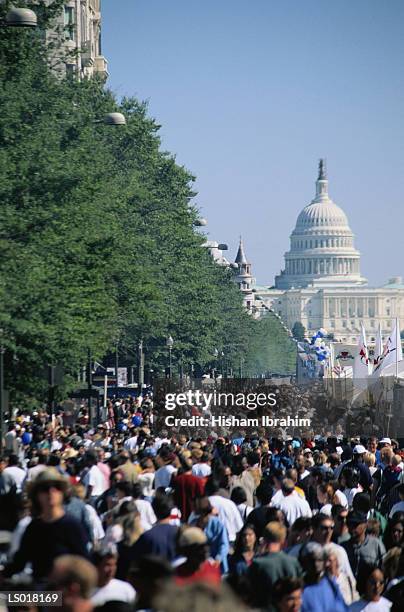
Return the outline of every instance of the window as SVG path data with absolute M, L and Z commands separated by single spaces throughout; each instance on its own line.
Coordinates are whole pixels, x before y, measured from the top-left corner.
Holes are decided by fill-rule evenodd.
M 390 316 L 390 308 L 386 308 L 386 315 L 389 316 Z
M 347 327 L 347 322 L 345 321 L 343 321 L 342 324 L 343 327 Z
M 74 7 L 66 6 L 64 8 L 64 20 L 65 38 L 68 40 L 75 41 L 75 34 L 74 11 Z

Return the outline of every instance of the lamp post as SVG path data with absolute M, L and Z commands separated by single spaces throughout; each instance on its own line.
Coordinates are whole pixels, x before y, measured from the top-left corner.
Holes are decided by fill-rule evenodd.
M 216 379 L 216 375 L 217 361 L 219 354 L 219 352 L 217 348 L 215 348 L 213 352 L 214 360 L 214 366 L 212 370 L 213 377 L 214 381 Z
M 143 340 L 140 340 L 138 347 L 138 383 L 140 391 L 141 395 L 144 383 L 144 359 L 143 344 Z
M 172 336 L 171 338 L 171 334 L 167 339 L 166 344 L 167 347 L 169 352 L 169 379 L 171 379 L 172 375 L 172 350 L 174 342 Z
M 37 27 L 37 16 L 34 11 L 26 8 L 18 8 L 12 7 L 8 12 L 5 17 L 4 21 L 1 22 L 0 25 L 7 27 L 14 27 L 33 28 Z

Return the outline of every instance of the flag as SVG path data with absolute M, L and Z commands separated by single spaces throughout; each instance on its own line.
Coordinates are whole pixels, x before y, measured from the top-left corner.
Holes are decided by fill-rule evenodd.
M 366 333 L 362 322 L 361 327 L 361 332 L 356 353 L 354 360 L 353 371 L 353 375 L 354 379 L 367 379 L 372 370 L 372 365 L 369 356 L 368 348 L 366 338 Z
M 401 362 L 403 358 L 400 332 L 400 328 L 398 319 L 396 319 L 393 328 L 392 332 L 388 338 L 384 346 L 383 351 L 375 370 L 380 376 L 380 372 L 389 365 L 394 364 Z

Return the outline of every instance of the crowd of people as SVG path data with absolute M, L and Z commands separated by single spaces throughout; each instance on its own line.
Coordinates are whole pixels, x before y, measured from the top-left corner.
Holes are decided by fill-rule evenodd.
M 196 437 L 153 431 L 153 396 L 108 402 L 105 421 L 94 428 L 84 405 L 73 420 L 60 410 L 51 416 L 45 411 L 16 411 L 5 432 L 0 460 L 0 520 L 1 590 L 61 591 L 64 610 L 71 612 L 151 610 L 173 612 L 189 610 L 264 610 L 284 612 L 398 612 L 404 605 L 404 450 L 391 438 L 327 436 L 274 438 L 242 431 L 235 438 L 210 434 Z

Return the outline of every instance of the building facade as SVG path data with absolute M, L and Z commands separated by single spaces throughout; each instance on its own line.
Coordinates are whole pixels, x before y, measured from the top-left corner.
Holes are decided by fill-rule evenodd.
M 62 76 L 73 75 L 78 79 L 82 79 L 98 75 L 106 79 L 108 75 L 107 62 L 102 53 L 101 42 L 101 0 L 66 0 L 61 16 L 54 22 L 54 27 L 46 32 L 47 41 L 55 43 L 52 60 L 52 66 L 56 72 Z
M 380 322 L 384 336 L 391 332 L 391 320 L 396 317 L 400 319 L 404 329 L 404 285 L 401 277 L 393 277 L 385 286 L 374 288 L 368 286 L 366 279 L 360 275 L 360 252 L 355 249 L 354 238 L 345 212 L 330 199 L 328 192 L 328 183 L 325 162 L 321 159 L 314 198 L 300 213 L 290 239 L 290 248 L 285 254 L 285 267 L 275 279 L 274 286 L 253 286 L 253 301 L 251 305 L 254 312 L 261 313 L 268 309 L 276 313 L 290 330 L 296 322 L 302 322 L 309 336 L 320 328 L 324 328 L 339 341 L 356 343 L 363 322 L 369 341 L 373 342 Z

